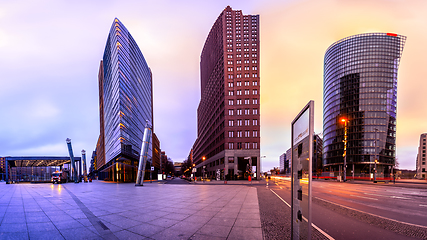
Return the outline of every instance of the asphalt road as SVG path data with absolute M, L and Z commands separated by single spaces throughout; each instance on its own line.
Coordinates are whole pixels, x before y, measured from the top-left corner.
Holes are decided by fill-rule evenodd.
M 417 188 L 397 187 L 383 184 L 377 185 L 331 182 L 325 181 L 313 181 L 313 192 L 312 221 L 324 234 L 314 230 L 313 239 L 328 239 L 328 237 L 336 239 L 426 239 L 427 229 L 416 227 L 402 223 L 404 222 L 427 226 L 426 206 L 427 202 L 427 189 Z M 277 179 L 269 181 L 267 186 L 258 186 L 258 194 L 264 239 L 288 239 L 290 235 L 290 208 L 273 193 L 275 193 L 290 205 L 291 199 L 290 183 L 289 179 Z M 387 220 L 380 217 L 392 218 L 398 222 Z M 370 215 L 362 212 L 374 214 Z

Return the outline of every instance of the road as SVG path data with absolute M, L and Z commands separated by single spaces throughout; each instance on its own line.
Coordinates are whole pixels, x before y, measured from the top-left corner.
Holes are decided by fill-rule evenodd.
M 313 181 L 313 193 L 312 222 L 327 235 L 335 239 L 422 239 L 427 237 L 427 194 L 427 188 L 415 188 L 399 187 L 383 184 L 372 185 L 368 184 L 343 183 L 321 180 L 323 181 Z M 276 178 L 269 181 L 266 186 L 258 186 L 258 193 L 273 198 L 278 198 L 274 193 L 281 197 L 286 203 L 291 203 L 290 178 Z M 261 213 L 266 212 L 270 215 L 276 214 L 268 210 L 272 204 L 278 204 L 277 202 L 266 205 L 261 204 L 261 200 L 266 201 L 273 201 L 259 196 Z M 261 216 L 262 222 L 264 221 L 263 229 L 267 229 L 273 225 L 266 217 Z M 283 235 L 287 232 L 276 225 L 272 229 L 278 231 Z M 269 237 L 265 231 L 266 239 L 278 239 L 273 236 Z M 416 227 L 410 224 L 425 226 L 425 228 Z M 289 208 L 285 204 L 281 204 L 283 208 Z M 287 213 L 282 211 L 281 214 L 287 215 L 291 212 Z M 278 214 L 278 218 L 283 217 Z

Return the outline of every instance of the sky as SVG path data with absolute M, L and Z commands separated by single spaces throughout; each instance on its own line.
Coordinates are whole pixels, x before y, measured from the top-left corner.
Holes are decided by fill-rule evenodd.
M 200 98 L 200 74 L 199 65 L 201 51 L 210 29 L 220 13 L 227 5 L 246 14 L 260 14 L 260 75 L 261 151 L 263 172 L 279 165 L 279 156 L 290 147 L 290 123 L 310 99 L 315 101 L 315 133 L 322 133 L 323 75 L 323 60 L 326 49 L 337 40 L 356 34 L 374 32 L 389 32 L 407 36 L 398 74 L 397 135 L 397 158 L 401 169 L 414 169 L 420 134 L 427 131 L 427 115 L 426 106 L 422 98 L 427 88 L 427 43 L 427 0 L 283 0 L 199 1 L 195 0 L 121 1 L 99 0 L 88 1 L 42 0 L 34 1 L 30 0 L 14 1 L 2 0 L 0 4 L 0 142 L 0 156 L 69 156 L 65 140 L 71 137 L 75 156 L 79 156 L 82 149 L 87 150 L 89 160 L 99 135 L 98 69 L 109 31 L 115 17 L 119 18 L 135 39 L 153 73 L 154 129 L 161 143 L 161 148 L 174 162 L 181 162 L 186 159 L 197 136 L 197 108 Z

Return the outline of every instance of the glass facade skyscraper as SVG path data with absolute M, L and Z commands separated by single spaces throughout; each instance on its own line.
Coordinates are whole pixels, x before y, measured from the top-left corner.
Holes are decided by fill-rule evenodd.
M 396 136 L 397 73 L 406 37 L 390 33 L 369 33 L 351 36 L 338 41 L 333 44 L 327 49 L 324 60 L 323 122 L 324 146 L 323 164 L 327 171 L 338 171 L 339 166 L 344 164 L 344 147 L 346 147 L 347 176 L 351 174 L 352 167 L 354 166 L 356 176 L 370 177 L 377 158 L 377 177 L 386 176 L 395 162 Z M 345 134 L 348 138 L 345 144 Z
M 152 74 L 137 44 L 129 32 L 121 22 L 116 18 L 114 21 L 109 33 L 100 70 L 99 78 L 100 90 L 101 136 L 98 142 L 102 143 L 104 152 L 99 154 L 105 156 L 105 162 L 103 166 L 97 166 L 100 172 L 107 173 L 105 177 L 115 181 L 135 181 L 136 175 L 136 169 L 141 149 L 142 139 L 144 129 L 146 121 L 153 122 L 152 87 Z M 152 150 L 149 150 L 150 155 L 149 160 L 150 162 Z

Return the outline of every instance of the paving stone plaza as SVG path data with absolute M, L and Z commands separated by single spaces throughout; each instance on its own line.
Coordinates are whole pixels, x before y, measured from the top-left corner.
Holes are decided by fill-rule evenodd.
M 55 184 L 10 184 L 0 183 L 0 239 L 262 239 L 262 233 L 257 192 L 257 188 L 246 185 L 180 184 L 144 183 L 144 187 L 136 187 L 132 184 L 123 183 L 119 184 L 99 181 L 95 181 L 91 183 L 69 183 L 61 185 Z

